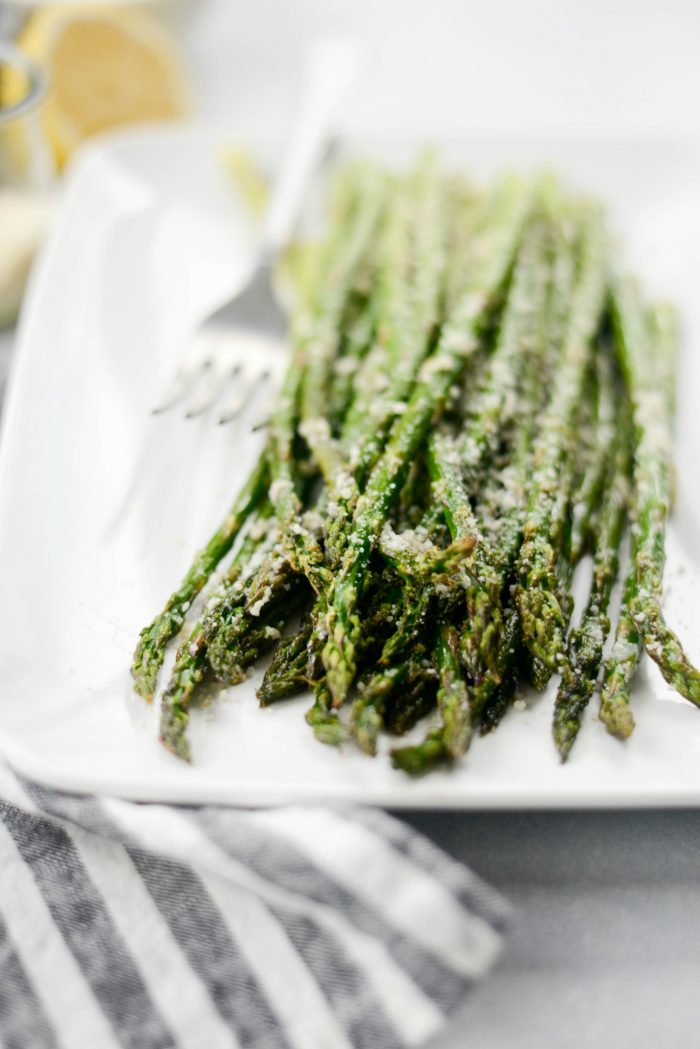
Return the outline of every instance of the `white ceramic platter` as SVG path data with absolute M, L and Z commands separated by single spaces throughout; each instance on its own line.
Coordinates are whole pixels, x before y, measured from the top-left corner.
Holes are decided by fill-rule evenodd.
M 476 742 L 460 768 L 411 783 L 385 760 L 327 748 L 315 742 L 303 719 L 307 696 L 261 711 L 254 700 L 255 678 L 193 718 L 194 766 L 181 765 L 156 743 L 155 713 L 131 695 L 128 668 L 137 633 L 159 608 L 230 501 L 259 447 L 251 413 L 234 428 L 148 415 L 196 321 L 225 297 L 248 265 L 254 231 L 219 161 L 226 136 L 202 130 L 146 131 L 110 141 L 85 154 L 68 183 L 58 220 L 34 277 L 21 323 L 0 450 L 0 748 L 22 773 L 60 788 L 111 793 L 142 799 L 250 804 L 342 799 L 400 807 L 432 806 L 454 808 L 673 805 L 700 804 L 700 713 L 674 694 L 647 662 L 634 691 L 637 731 L 626 746 L 608 736 L 591 709 L 568 765 L 559 765 L 550 736 L 551 696 L 531 698 L 525 711 L 511 711 L 497 732 Z M 696 658 L 700 657 L 700 503 L 695 471 L 700 450 L 700 153 L 675 143 L 469 141 L 444 147 L 445 161 L 483 178 L 505 168 L 553 167 L 607 201 L 624 250 L 655 292 L 672 295 L 681 308 L 684 329 L 679 382 L 678 497 L 669 543 L 667 611 Z M 415 144 L 375 145 L 356 147 L 395 160 L 410 157 Z M 276 152 L 253 142 L 245 144 L 266 165 Z

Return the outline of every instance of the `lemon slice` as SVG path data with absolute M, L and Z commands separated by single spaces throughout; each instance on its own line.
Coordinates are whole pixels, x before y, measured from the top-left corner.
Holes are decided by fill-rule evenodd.
M 25 53 L 44 65 L 50 77 L 50 89 L 44 112 L 44 128 L 55 152 L 58 164 L 62 165 L 82 141 L 99 132 L 131 123 L 165 120 L 182 116 L 186 111 L 188 94 L 183 62 L 176 43 L 161 23 L 153 16 L 137 8 L 80 5 L 54 5 L 40 9 L 31 16 L 17 43 Z

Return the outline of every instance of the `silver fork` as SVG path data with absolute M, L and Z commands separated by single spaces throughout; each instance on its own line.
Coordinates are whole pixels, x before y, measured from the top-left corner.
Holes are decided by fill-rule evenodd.
M 282 248 L 288 243 L 299 215 L 308 186 L 327 149 L 332 115 L 341 97 L 357 73 L 359 54 L 356 43 L 344 40 L 321 41 L 310 51 L 301 108 L 295 133 L 288 147 L 266 216 L 254 266 L 246 283 L 232 298 L 208 317 L 190 339 L 181 363 L 154 414 L 162 413 L 178 404 L 184 405 L 186 418 L 197 417 L 215 404 L 220 405 L 219 422 L 229 422 L 260 394 L 263 386 L 278 383 L 287 359 L 287 317 L 274 292 L 272 280 L 274 265 Z

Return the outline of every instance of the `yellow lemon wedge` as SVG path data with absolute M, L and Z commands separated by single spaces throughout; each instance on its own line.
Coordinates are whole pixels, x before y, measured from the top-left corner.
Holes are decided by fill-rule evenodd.
M 165 120 L 183 116 L 187 110 L 188 92 L 184 64 L 176 42 L 158 19 L 144 10 L 129 6 L 59 5 L 38 9 L 30 18 L 18 40 L 19 47 L 30 57 L 43 64 L 49 75 L 50 87 L 44 113 L 44 127 L 59 165 L 63 165 L 82 141 L 99 132 L 131 123 Z

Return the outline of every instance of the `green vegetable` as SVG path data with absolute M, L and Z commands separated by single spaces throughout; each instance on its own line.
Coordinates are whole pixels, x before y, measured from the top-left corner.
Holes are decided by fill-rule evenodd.
M 666 526 L 671 502 L 671 464 L 673 395 L 677 338 L 675 315 L 669 307 L 657 307 L 649 317 L 644 313 L 637 290 L 631 282 L 619 282 L 615 290 L 613 305 L 619 363 L 628 388 L 631 404 L 635 443 L 633 474 L 634 497 L 632 527 L 635 579 L 629 610 L 647 652 L 659 667 L 664 677 L 679 693 L 696 705 L 700 705 L 700 671 L 692 665 L 675 633 L 666 623 L 662 608 Z
M 553 177 L 501 180 L 485 192 L 440 171 L 435 156 L 425 153 L 406 176 L 360 163 L 344 168 L 333 187 L 329 235 L 312 250 L 299 246 L 288 256 L 303 261 L 291 326 L 292 353 L 262 456 L 231 510 L 166 606 L 140 636 L 132 670 L 136 690 L 150 701 L 168 643 L 185 628 L 161 703 L 160 738 L 169 751 L 190 761 L 188 727 L 193 706 L 246 678 L 265 652 L 271 656 L 257 693 L 262 707 L 312 689 L 306 720 L 317 740 L 331 746 L 353 745 L 369 756 L 388 748 L 393 768 L 414 777 L 456 764 L 480 736 L 495 730 L 528 682 L 540 690 L 557 674 L 552 733 L 562 761 L 570 755 L 603 663 L 600 717 L 608 730 L 623 739 L 632 732 L 631 686 L 644 647 L 678 691 L 700 707 L 700 679 L 662 613 L 665 532 L 671 501 L 671 441 L 676 333 L 672 311 L 647 308 L 635 284 L 615 278 L 611 244 L 598 206 L 571 196 Z M 603 665 L 611 595 L 628 526 L 630 551 L 614 645 Z M 587 606 L 572 629 L 572 579 L 591 564 Z M 383 747 L 385 736 L 404 736 L 418 725 L 416 735 Z

